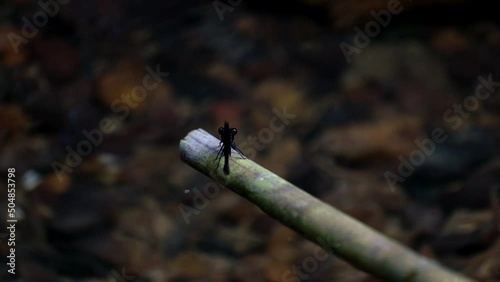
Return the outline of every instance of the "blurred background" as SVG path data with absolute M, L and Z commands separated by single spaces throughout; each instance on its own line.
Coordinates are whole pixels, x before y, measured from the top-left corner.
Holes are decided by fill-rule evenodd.
M 179 161 L 178 142 L 190 131 L 201 127 L 215 136 L 225 120 L 238 129 L 237 144 L 248 157 L 315 196 L 420 253 L 480 281 L 500 281 L 500 160 L 498 151 L 500 122 L 500 30 L 497 11 L 482 1 L 449 0 L 431 1 L 362 0 L 346 1 L 299 0 L 271 2 L 238 0 L 226 1 L 21 0 L 0 2 L 0 178 L 3 184 L 0 190 L 0 281 L 382 281 L 349 265 L 333 255 L 310 264 L 318 247 L 266 215 L 249 202 Z M 15 275 L 8 273 L 10 223 L 8 179 L 15 179 Z

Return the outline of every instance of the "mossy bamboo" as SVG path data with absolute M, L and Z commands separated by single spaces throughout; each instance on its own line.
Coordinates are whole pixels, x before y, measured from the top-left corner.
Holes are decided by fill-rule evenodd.
M 346 260 L 357 268 L 389 281 L 418 281 L 427 282 L 431 281 L 446 282 L 473 281 L 463 276 L 446 269 L 433 260 L 420 256 L 408 248 L 376 231 L 305 192 L 257 164 L 249 159 L 244 159 L 234 152 L 230 161 L 231 172 L 228 176 L 223 173 L 222 168 L 216 169 L 217 164 L 214 160 L 219 147 L 219 140 L 202 129 L 198 129 L 190 132 L 180 143 L 180 156 L 183 161 L 202 173 L 232 190 L 261 208 L 265 213 L 320 245 L 327 251 Z

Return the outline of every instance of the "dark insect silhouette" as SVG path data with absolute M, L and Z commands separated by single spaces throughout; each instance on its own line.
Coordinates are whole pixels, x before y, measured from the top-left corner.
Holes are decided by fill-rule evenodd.
M 219 146 L 221 146 L 219 150 L 215 160 L 219 159 L 218 160 L 217 168 L 219 167 L 222 156 L 224 154 L 225 161 L 223 170 L 226 175 L 230 174 L 229 163 L 229 158 L 231 155 L 231 148 L 238 152 L 242 158 L 247 158 L 243 154 L 237 147 L 234 141 L 234 137 L 237 133 L 237 128 L 230 128 L 228 122 L 225 120 L 224 127 L 219 127 L 218 132 L 221 136 L 221 140 Z

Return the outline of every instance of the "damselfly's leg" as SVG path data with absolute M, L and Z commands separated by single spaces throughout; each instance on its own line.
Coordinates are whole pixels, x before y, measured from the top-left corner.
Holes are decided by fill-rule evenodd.
M 243 153 L 238 149 L 240 148 L 237 148 L 236 144 L 233 142 L 231 145 L 232 148 L 236 151 L 237 151 L 240 156 L 244 159 L 246 159 L 246 158 Z
M 224 147 L 224 145 L 222 145 L 219 150 L 214 161 L 218 159 L 217 170 L 218 168 L 221 160 Z M 221 143 L 218 145 L 221 145 L 222 141 Z

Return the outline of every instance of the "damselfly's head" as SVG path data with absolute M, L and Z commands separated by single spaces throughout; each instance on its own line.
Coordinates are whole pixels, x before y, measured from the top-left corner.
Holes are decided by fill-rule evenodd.
M 225 120 L 224 127 L 220 127 L 218 130 L 218 133 L 221 135 L 228 134 L 228 133 L 233 136 L 237 134 L 237 129 L 235 128 L 230 128 L 228 122 L 226 121 Z

